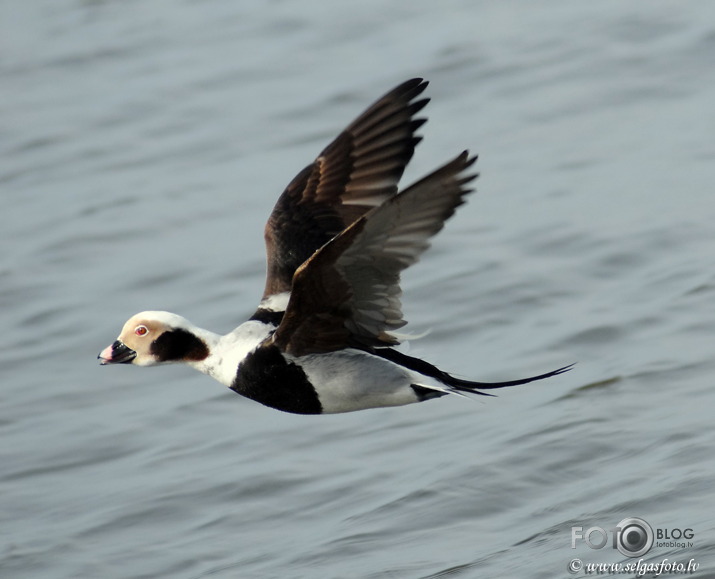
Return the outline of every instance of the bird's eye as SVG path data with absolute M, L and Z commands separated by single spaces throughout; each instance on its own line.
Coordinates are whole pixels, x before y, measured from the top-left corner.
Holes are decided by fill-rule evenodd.
M 149 331 L 147 327 L 143 325 L 140 325 L 135 328 L 135 334 L 139 336 L 143 336 L 147 334 L 148 334 Z

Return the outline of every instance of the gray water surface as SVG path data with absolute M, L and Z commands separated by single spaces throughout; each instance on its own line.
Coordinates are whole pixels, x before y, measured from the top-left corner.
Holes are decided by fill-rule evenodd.
M 426 1 L 307 2 L 7 0 L 0 9 L 0 438 L 0 576 L 4 578 L 262 578 L 569 577 L 568 562 L 630 562 L 610 546 L 592 550 L 581 540 L 571 549 L 572 526 L 612 528 L 625 517 L 641 517 L 658 529 L 693 529 L 692 546 L 654 546 L 643 561 L 698 562 L 697 577 L 715 577 L 715 429 L 715 315 L 715 198 L 715 6 L 708 2 Z M 146 308 L 172 310 L 213 331 L 228 332 L 254 310 L 263 287 L 263 224 L 283 187 L 363 108 L 394 85 L 416 75 L 430 79 L 429 123 L 405 181 L 411 181 L 468 147 L 480 155 L 478 190 L 436 239 L 433 248 L 404 277 L 404 308 L 411 332 L 433 331 L 409 350 L 457 374 L 480 380 L 507 380 L 579 362 L 571 373 L 474 402 L 455 397 L 412 406 L 321 417 L 289 416 L 245 400 L 187 368 L 98 367 L 95 354 L 114 339 L 126 318 Z

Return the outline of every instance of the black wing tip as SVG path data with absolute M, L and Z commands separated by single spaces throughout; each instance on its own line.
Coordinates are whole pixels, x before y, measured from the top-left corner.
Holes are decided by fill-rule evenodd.
M 422 126 L 427 122 L 427 118 L 413 118 L 409 123 L 410 130 L 411 130 L 413 134 Z
M 429 98 L 423 98 L 416 101 L 412 101 L 407 108 L 407 110 L 410 116 L 413 116 L 420 111 L 426 107 L 426 105 L 432 100 Z M 424 119 L 425 122 L 428 119 Z
M 429 82 L 422 77 L 414 77 L 399 84 L 396 88 L 396 90 L 399 89 L 409 90 L 419 87 L 422 91 L 428 86 Z
M 455 158 L 455 162 L 462 164 L 465 169 L 475 164 L 478 159 L 479 155 L 477 154 L 471 155 L 469 149 L 465 149 Z
M 464 174 L 464 172 L 475 164 L 478 159 L 478 155 L 470 156 L 469 150 L 465 150 L 435 172 L 442 172 L 447 175 L 454 175 L 457 179 L 458 184 L 462 186 L 477 178 L 479 176 L 479 172 Z
M 385 96 L 392 96 L 406 99 L 407 101 L 411 101 L 423 93 L 429 84 L 429 82 L 420 77 L 416 77 L 408 80 L 398 85 L 386 94 Z M 430 99 L 426 98 L 420 108 L 424 107 Z
M 416 77 L 405 81 L 397 85 L 386 93 L 382 98 L 390 97 L 397 98 L 404 98 L 409 101 L 415 98 L 425 90 L 429 83 L 429 82 L 420 77 Z
M 460 167 L 460 170 L 463 170 L 471 166 L 476 162 L 478 158 L 478 154 L 472 155 L 468 149 L 465 149 L 450 161 L 445 164 L 444 168 L 450 167 L 448 168 Z

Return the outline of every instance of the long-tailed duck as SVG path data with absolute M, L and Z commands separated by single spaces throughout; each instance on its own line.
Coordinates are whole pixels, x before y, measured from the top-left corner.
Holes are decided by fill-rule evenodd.
M 224 337 L 200 328 L 174 313 L 154 311 L 141 312 L 127 320 L 117 340 L 98 355 L 102 364 L 133 364 L 141 367 L 181 362 L 209 375 L 236 392 L 275 409 L 300 414 L 336 413 L 414 403 L 451 394 L 490 394 L 480 391 L 517 385 L 564 373 L 570 366 L 529 378 L 491 383 L 469 381 L 452 376 L 429 363 L 393 349 L 405 337 L 394 332 L 405 325 L 400 305 L 400 272 L 415 262 L 471 190 L 467 186 L 477 175 L 469 172 L 476 159 L 465 152 L 399 193 L 397 185 L 421 137 L 414 134 L 426 119 L 414 117 L 430 100 L 419 97 L 428 83 L 418 78 L 403 83 L 375 102 L 322 151 L 316 160 L 297 175 L 277 201 L 266 226 L 267 278 L 262 300 L 251 318 Z

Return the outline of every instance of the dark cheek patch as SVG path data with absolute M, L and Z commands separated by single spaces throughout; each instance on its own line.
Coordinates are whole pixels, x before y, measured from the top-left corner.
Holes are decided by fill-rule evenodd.
M 190 332 L 183 329 L 173 329 L 165 332 L 151 343 L 150 353 L 156 357 L 160 362 L 185 360 L 194 361 L 199 361 L 205 359 L 209 353 L 207 346 L 202 340 Z

